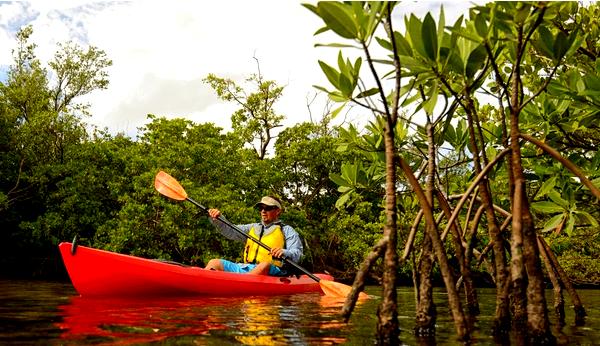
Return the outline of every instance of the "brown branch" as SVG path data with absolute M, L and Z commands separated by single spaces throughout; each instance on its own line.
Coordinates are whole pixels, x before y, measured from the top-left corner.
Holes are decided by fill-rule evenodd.
M 344 322 L 348 322 L 357 301 L 359 293 L 363 290 L 366 275 L 374 263 L 384 254 L 388 241 L 389 237 L 382 237 L 374 247 L 362 263 L 355 277 L 351 291 L 347 297 L 341 312 Z
M 472 212 L 474 205 L 474 204 L 477 199 L 477 195 L 479 190 L 479 186 L 477 186 L 470 201 L 465 218 L 466 221 L 465 226 L 463 233 L 463 237 L 467 238 L 466 237 L 465 234 L 467 233 L 468 225 L 468 221 Z M 452 199 L 451 197 L 453 196 L 449 196 L 448 199 L 450 200 Z
M 442 234 L 443 239 L 449 231 L 452 224 L 457 217 L 463 205 L 474 190 L 487 175 L 487 174 L 493 167 L 497 163 L 507 154 L 510 152 L 510 148 L 507 148 L 502 151 L 487 165 L 483 169 L 476 177 L 463 196 L 457 204 L 451 216 L 445 229 Z
M 483 260 L 483 258 L 492 247 L 493 246 L 493 242 L 489 242 L 488 244 L 477 258 L 478 262 L 476 266 L 476 267 L 480 266 Z M 511 223 L 512 219 L 512 215 L 508 216 L 503 223 L 500 228 L 500 232 L 504 231 Z
M 482 216 L 485 211 L 485 206 L 481 205 L 478 209 L 475 215 L 471 221 L 472 223 L 470 227 L 467 235 L 465 235 L 465 239 L 469 238 L 468 244 L 465 251 L 466 251 L 467 262 L 470 262 L 470 258 L 472 257 L 472 250 L 474 246 L 474 243 L 476 235 L 476 231 L 479 225 Z M 467 227 L 465 225 L 465 230 Z M 468 225 L 468 220 L 467 223 Z
M 498 212 L 504 216 L 507 217 L 511 216 L 512 214 L 501 207 L 495 204 L 493 204 L 493 207 L 496 212 Z M 450 201 L 451 200 L 458 199 L 462 198 L 463 195 L 462 194 L 460 195 L 453 195 L 449 196 Z M 481 198 L 477 196 L 474 197 L 474 198 L 476 202 L 481 202 Z
M 432 242 L 433 247 L 448 295 L 448 301 L 455 324 L 455 327 L 459 338 L 464 340 L 469 339 L 469 330 L 460 301 L 458 297 L 458 293 L 455 288 L 455 284 L 446 255 L 444 246 L 440 238 L 435 222 L 431 205 L 428 203 L 427 198 L 410 167 L 402 157 L 398 156 L 397 158 L 400 166 L 413 190 L 416 194 L 420 204 L 424 211 L 426 222 L 430 227 L 425 227 Z
M 417 215 L 416 216 L 412 226 L 407 240 L 405 246 L 404 252 L 402 257 L 399 262 L 403 263 L 407 259 L 412 250 L 418 226 L 422 218 L 423 214 L 423 209 L 420 209 Z
M 529 135 L 524 133 L 520 133 L 519 136 L 524 139 L 534 144 L 539 147 L 566 167 L 578 177 L 585 186 L 589 188 L 592 193 L 595 197 L 600 198 L 600 191 L 583 173 L 579 168 L 568 159 L 563 157 L 560 153 L 550 146 L 543 142 Z

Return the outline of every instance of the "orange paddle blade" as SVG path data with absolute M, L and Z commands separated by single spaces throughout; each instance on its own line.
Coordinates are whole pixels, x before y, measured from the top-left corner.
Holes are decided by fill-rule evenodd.
M 159 171 L 155 178 L 155 189 L 163 195 L 176 200 L 186 200 L 188 196 L 182 186 L 172 177 L 164 171 Z
M 338 297 L 342 297 L 344 298 L 348 296 L 352 290 L 352 287 L 344 284 L 332 281 L 320 279 L 319 283 L 322 290 L 326 296 Z M 359 292 L 359 299 L 363 299 L 368 298 L 367 294 L 363 292 Z

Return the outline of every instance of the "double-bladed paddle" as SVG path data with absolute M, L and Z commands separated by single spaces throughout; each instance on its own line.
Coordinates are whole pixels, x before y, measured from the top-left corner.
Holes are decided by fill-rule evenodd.
M 208 213 L 208 209 L 189 197 L 179 182 L 164 171 L 159 171 L 155 178 L 155 187 L 158 192 L 167 197 L 181 201 L 187 200 Z M 346 297 L 351 291 L 351 287 L 340 283 L 319 278 L 295 262 L 284 257 L 282 260 L 296 268 L 314 280 L 318 282 L 325 295 L 336 297 Z M 260 246 L 270 252 L 271 248 L 259 240 L 247 234 L 223 217 L 219 216 L 218 219 L 245 237 L 255 242 Z M 366 293 L 361 292 L 360 297 L 367 297 Z

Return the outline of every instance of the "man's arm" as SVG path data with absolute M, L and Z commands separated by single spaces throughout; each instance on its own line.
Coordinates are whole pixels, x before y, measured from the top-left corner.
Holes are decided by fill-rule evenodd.
M 222 235 L 229 239 L 239 241 L 243 241 L 247 239 L 247 238 L 238 232 L 230 226 L 220 220 L 215 218 L 209 217 L 209 221 L 219 230 Z M 236 225 L 243 233 L 248 234 L 251 228 L 252 224 L 246 224 L 242 225 Z M 225 217 L 221 215 L 221 219 Z
M 282 230 L 284 234 L 285 238 L 286 247 L 283 251 L 284 256 L 294 262 L 298 263 L 303 255 L 303 246 L 302 241 L 298 233 L 289 225 L 285 225 Z

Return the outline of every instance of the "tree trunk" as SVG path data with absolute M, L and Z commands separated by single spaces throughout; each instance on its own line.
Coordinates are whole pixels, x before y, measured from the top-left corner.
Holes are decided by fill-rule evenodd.
M 423 242 L 423 252 L 421 258 L 419 270 L 421 274 L 420 279 L 418 304 L 416 314 L 416 319 L 415 334 L 418 336 L 430 337 L 435 335 L 435 325 L 437 318 L 437 313 L 433 299 L 432 270 L 435 257 L 433 256 L 431 238 L 426 235 L 432 232 L 436 232 L 435 228 L 435 224 L 426 223 L 425 227 L 427 228 Z M 428 120 L 426 126 L 428 145 L 428 154 L 426 184 L 426 196 L 427 202 L 433 209 L 434 203 L 433 199 L 435 178 L 435 148 L 433 136 L 433 128 L 428 115 Z
M 512 158 L 512 165 L 515 189 L 513 199 L 513 243 L 511 247 L 513 259 L 513 266 L 512 271 L 514 288 L 520 294 L 524 284 L 523 272 L 519 269 L 524 267 L 527 275 L 526 306 L 528 339 L 534 344 L 555 344 L 557 339 L 551 334 L 544 292 L 543 276 L 542 276 L 534 224 L 526 194 L 526 181 L 523 171 L 519 141 L 520 89 L 520 59 L 525 50 L 523 27 L 518 27 L 517 43 L 519 48 L 516 58 L 517 63 L 513 66 L 512 77 L 510 83 L 511 90 L 510 95 L 511 106 L 510 111 L 510 142 Z M 523 311 L 518 311 L 520 319 Z M 518 302 L 523 303 L 521 295 Z M 522 307 L 522 303 L 518 307 Z
M 468 327 L 460 301 L 458 294 L 455 287 L 455 282 L 446 255 L 444 246 L 438 233 L 435 225 L 435 221 L 431 207 L 427 201 L 425 194 L 421 188 L 409 165 L 398 155 L 400 167 L 406 176 L 411 186 L 416 194 L 420 204 L 424 211 L 424 214 L 427 224 L 434 225 L 433 228 L 425 227 L 432 242 L 433 249 L 436 256 L 448 295 L 448 301 L 455 325 L 457 335 L 460 339 L 465 341 L 470 339 L 470 335 Z
M 565 324 L 565 320 L 564 299 L 561 284 L 556 274 L 548 255 L 546 250 L 540 240 L 538 235 L 537 243 L 538 245 L 538 250 L 544 263 L 546 270 L 551 281 L 553 286 L 554 298 L 554 308 L 558 321 L 560 327 L 563 327 Z
M 509 284 L 507 277 L 507 272 L 505 251 L 503 239 L 496 219 L 489 182 L 486 176 L 479 185 L 479 193 L 481 198 L 481 202 L 485 209 L 488 225 L 488 231 L 490 238 L 493 243 L 493 254 L 495 270 L 496 292 L 496 307 L 493 331 L 495 333 L 504 334 L 508 333 L 510 324 L 509 306 L 507 298 L 501 293 L 505 291 L 505 285 Z M 482 168 L 479 156 L 479 151 L 484 152 L 483 148 L 479 148 L 475 131 L 475 127 L 480 125 L 475 123 L 473 119 L 476 118 L 476 110 L 468 89 L 465 89 L 465 97 L 467 118 L 469 125 L 469 137 L 472 149 L 474 167 L 477 174 L 481 173 Z
M 545 249 L 549 259 L 559 276 L 561 281 L 565 286 L 566 289 L 570 296 L 572 302 L 574 306 L 575 314 L 575 321 L 576 325 L 583 325 L 587 314 L 583 305 L 579 297 L 568 276 L 564 271 L 560 265 L 556 257 L 549 246 L 546 242 L 543 237 L 539 236 L 538 235 L 538 239 Z
M 527 310 L 529 338 L 532 344 L 555 344 L 556 341 L 550 330 L 550 325 L 547 312 L 547 306 L 545 296 L 545 287 L 537 244 L 537 240 L 532 216 L 529 209 L 527 200 L 524 197 L 523 222 L 524 249 L 525 267 L 528 276 L 527 295 Z
M 527 299 L 525 287 L 527 279 L 524 267 L 523 250 L 523 239 L 520 212 L 520 202 L 513 202 L 513 213 L 511 239 L 511 284 L 512 288 L 510 294 L 511 306 L 513 317 L 513 326 L 517 331 L 522 330 L 526 330 L 527 314 Z M 521 186 L 515 186 L 515 195 L 520 194 Z
M 477 294 L 472 278 L 470 269 L 467 258 L 467 248 L 463 244 L 464 240 L 460 231 L 461 227 L 456 220 L 451 227 L 453 234 L 453 242 L 455 250 L 455 255 L 459 263 L 463 283 L 467 302 L 467 310 L 470 315 L 478 315 L 480 311 L 478 303 Z M 446 198 L 442 195 L 440 191 L 436 192 L 441 208 L 448 219 L 451 217 L 452 212 Z
M 433 298 L 432 271 L 434 260 L 434 255 L 432 249 L 431 239 L 425 233 L 422 245 L 422 253 L 418 266 L 418 288 L 417 295 L 416 318 L 414 331 L 415 335 L 427 337 L 435 335 L 435 325 L 437 318 L 437 314 Z
M 386 223 L 384 229 L 384 237 L 388 239 L 384 254 L 383 291 L 383 298 L 378 310 L 377 334 L 378 344 L 391 345 L 399 344 L 399 330 L 397 306 L 396 278 L 397 266 L 397 221 L 396 198 L 396 165 L 395 154 L 394 131 L 395 122 L 388 117 L 386 124 L 384 136 L 386 165 L 386 197 L 385 201 L 386 215 Z

